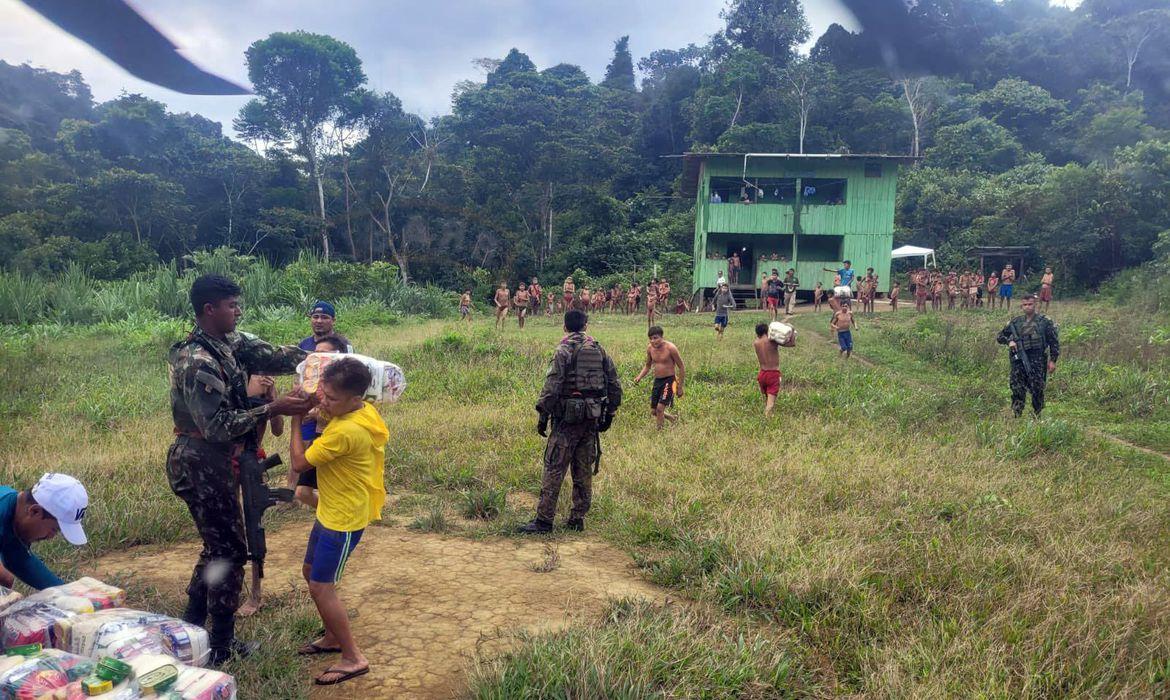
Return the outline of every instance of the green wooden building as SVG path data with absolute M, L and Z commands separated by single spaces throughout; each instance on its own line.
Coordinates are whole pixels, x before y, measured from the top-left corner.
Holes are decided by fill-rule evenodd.
M 871 155 L 685 153 L 682 194 L 696 197 L 693 291 L 711 292 L 720 270 L 726 277 L 729 257 L 738 251 L 742 267 L 732 286 L 742 297 L 759 286 L 761 275 L 776 268 L 782 278 L 787 268 L 794 268 L 804 290 L 811 290 L 819 280 L 827 291 L 832 285 L 833 275 L 822 268 L 837 268 L 848 258 L 860 277 L 869 266 L 880 276 L 881 291 L 888 292 L 893 239 L 896 185 L 900 165 L 914 161 L 911 157 Z

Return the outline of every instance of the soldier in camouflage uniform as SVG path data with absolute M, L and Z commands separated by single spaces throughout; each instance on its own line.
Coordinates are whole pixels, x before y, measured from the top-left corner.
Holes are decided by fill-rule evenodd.
M 256 648 L 234 640 L 234 614 L 239 605 L 247 547 L 233 459 L 239 455 L 245 441 L 255 436 L 257 423 L 271 416 L 301 414 L 310 408 L 309 400 L 286 395 L 262 406 L 250 407 L 245 393 L 248 373 L 291 374 L 307 353 L 294 347 L 277 348 L 253 336 L 235 331 L 241 312 L 238 299 L 240 288 L 229 279 L 208 274 L 195 280 L 190 294 L 197 325 L 186 340 L 176 343 L 169 351 L 170 397 L 176 439 L 168 451 L 166 471 L 172 491 L 186 503 L 204 545 L 188 587 L 188 602 L 184 620 L 206 627 L 208 614 L 212 663 L 220 664 L 234 653 L 245 656 Z
M 622 400 L 622 387 L 612 360 L 595 340 L 586 335 L 587 315 L 581 310 L 571 310 L 565 314 L 564 327 L 567 334 L 557 348 L 536 406 L 539 416 L 537 431 L 543 437 L 547 437 L 541 493 L 535 519 L 519 528 L 521 534 L 546 533 L 552 530 L 558 497 L 566 472 L 570 472 L 573 484 L 571 510 L 565 528 L 578 531 L 584 530 L 584 518 L 590 508 L 592 478 L 598 468 L 600 456 L 599 433 L 607 430 Z M 552 422 L 551 436 L 547 431 L 550 418 Z
M 1047 375 L 1055 371 L 1060 352 L 1057 329 L 1054 323 L 1044 316 L 1035 313 L 1036 295 L 1026 295 L 1021 304 L 1024 315 L 1013 318 L 997 337 L 997 342 L 1008 346 L 1013 353 L 1019 352 L 1019 361 L 1012 360 L 1009 380 L 1012 396 L 1012 409 L 1017 418 L 1023 413 L 1027 392 L 1031 393 L 1033 410 L 1038 417 L 1044 406 L 1044 395 Z

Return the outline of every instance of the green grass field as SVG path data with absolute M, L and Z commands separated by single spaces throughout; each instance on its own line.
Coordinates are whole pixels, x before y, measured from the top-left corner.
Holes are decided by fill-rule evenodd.
M 662 607 L 617 600 L 603 617 L 562 632 L 526 637 L 508 654 L 480 659 L 468 683 L 474 697 L 752 697 L 858 695 L 868 697 L 1146 697 L 1170 692 L 1170 460 L 1111 441 L 1108 434 L 1160 453 L 1170 453 L 1170 367 L 1167 322 L 1102 307 L 1066 303 L 1051 314 L 1061 325 L 1066 355 L 1049 385 L 1049 409 L 1042 421 L 1010 419 L 1006 353 L 993 342 L 1007 315 L 977 311 L 917 317 L 911 310 L 859 319 L 857 353 L 874 364 L 840 360 L 828 341 L 827 317 L 799 316 L 799 346 L 781 353 L 784 382 L 777 417 L 764 421 L 750 344 L 759 314 L 736 313 L 724 341 L 716 342 L 706 314 L 663 319 L 688 366 L 679 424 L 659 434 L 648 413 L 648 387 L 629 384 L 644 358 L 645 321 L 602 316 L 589 329 L 615 357 L 626 386 L 627 400 L 607 436 L 588 531 L 628 551 L 644 576 L 692 602 Z M 86 331 L 14 334 L 0 344 L 0 482 L 24 485 L 49 468 L 73 472 L 91 488 L 88 557 L 141 544 L 180 541 L 194 534 L 184 507 L 168 490 L 161 465 L 170 437 L 164 356 L 180 327 L 106 325 Z M 400 363 L 411 382 L 403 401 L 383 411 L 391 428 L 386 477 L 402 509 L 418 509 L 423 530 L 427 505 L 493 501 L 487 491 L 537 492 L 542 448 L 532 407 L 560 326 L 542 318 L 496 333 L 482 316 L 472 327 L 437 321 L 343 329 L 363 353 Z M 247 697 L 296 697 L 309 685 L 291 650 L 315 628 L 308 597 L 266 609 L 247 629 L 269 642 L 259 662 L 235 667 Z M 469 537 L 500 537 L 531 513 L 510 505 L 486 528 L 466 528 Z M 304 330 L 295 322 L 271 322 L 250 329 L 273 341 L 294 342 Z M 55 542 L 41 549 L 56 566 L 82 571 L 87 561 Z M 138 597 L 149 596 L 160 609 L 177 610 L 183 591 L 146 591 L 126 582 Z

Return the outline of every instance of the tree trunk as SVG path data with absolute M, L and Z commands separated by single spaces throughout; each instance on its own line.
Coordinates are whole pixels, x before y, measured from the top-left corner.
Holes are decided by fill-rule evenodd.
M 354 239 L 351 215 L 352 211 L 351 188 L 349 187 L 348 158 L 343 163 L 343 175 L 346 185 L 344 195 L 346 234 L 347 241 L 350 251 L 351 259 L 357 261 L 356 243 Z
M 313 144 L 309 143 L 306 149 L 311 175 L 316 183 L 321 224 L 320 234 L 322 242 L 323 257 L 326 262 L 330 259 L 330 250 L 327 219 L 323 186 L 323 178 L 318 160 L 315 153 Z

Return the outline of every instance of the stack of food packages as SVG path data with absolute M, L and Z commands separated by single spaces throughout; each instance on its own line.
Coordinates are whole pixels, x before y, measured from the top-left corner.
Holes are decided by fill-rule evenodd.
M 201 667 L 210 655 L 206 630 L 168 616 L 123 608 L 125 591 L 88 577 L 61 586 L 49 588 L 22 598 L 20 594 L 0 586 L 0 645 L 5 655 L 0 658 L 0 700 L 77 700 L 93 696 L 108 700 L 131 700 L 156 697 L 168 700 L 234 700 L 238 689 L 232 676 Z

